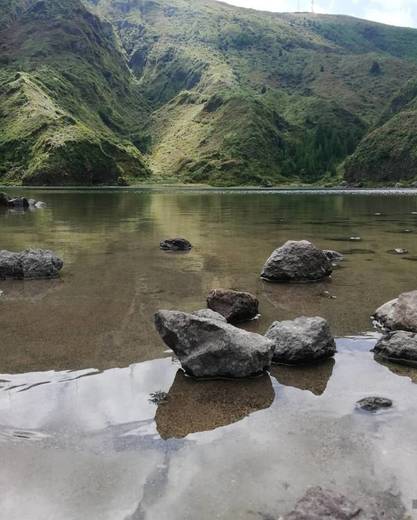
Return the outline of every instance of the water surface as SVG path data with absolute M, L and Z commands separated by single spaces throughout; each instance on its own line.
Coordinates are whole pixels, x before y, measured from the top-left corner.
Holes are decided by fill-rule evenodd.
M 29 195 L 48 203 L 45 209 L 24 212 L 4 211 L 0 213 L 0 248 L 15 250 L 31 247 L 51 248 L 64 258 L 65 266 L 59 281 L 0 281 L 0 459 L 0 490 L 4 518 L 20 520 L 52 519 L 237 520 L 277 518 L 288 510 L 309 485 L 319 484 L 341 490 L 360 501 L 373 500 L 386 512 L 385 518 L 403 518 L 402 506 L 412 515 L 412 500 L 417 498 L 417 446 L 414 439 L 417 426 L 417 370 L 377 363 L 369 351 L 376 339 L 368 318 L 375 308 L 403 291 L 417 288 L 417 194 L 412 192 L 362 193 L 303 193 L 178 190 L 31 190 Z M 185 377 L 153 329 L 152 314 L 159 308 L 193 310 L 204 307 L 208 290 L 222 286 L 253 291 L 260 300 L 261 318 L 245 327 L 263 334 L 273 320 L 316 314 L 328 319 L 339 344 L 336 360 L 302 370 L 275 366 L 270 375 L 250 382 L 194 382 Z M 347 257 L 329 281 L 310 285 L 273 285 L 259 279 L 260 268 L 273 249 L 289 239 L 309 239 L 321 247 L 340 250 Z M 354 406 L 357 399 L 377 393 L 394 400 L 394 407 L 377 415 L 360 414 Z M 189 254 L 171 254 L 158 250 L 161 238 L 183 235 L 195 245 Z M 396 247 L 408 249 L 407 255 L 391 254 Z

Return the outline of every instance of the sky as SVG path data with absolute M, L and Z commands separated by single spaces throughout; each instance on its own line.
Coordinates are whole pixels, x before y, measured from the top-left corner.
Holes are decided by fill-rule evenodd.
M 412 27 L 417 28 L 417 0 L 314 0 L 315 7 L 315 11 L 319 13 L 336 14 L 344 14 L 397 26 Z M 304 11 L 311 11 L 311 4 L 312 0 L 225 0 L 229 3 L 240 6 L 263 10 L 283 12 Z

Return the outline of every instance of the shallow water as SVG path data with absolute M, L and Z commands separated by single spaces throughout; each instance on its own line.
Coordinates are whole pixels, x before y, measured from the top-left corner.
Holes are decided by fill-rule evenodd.
M 16 250 L 31 246 L 53 248 L 66 262 L 59 281 L 0 281 L 0 492 L 3 517 L 18 520 L 54 519 L 243 520 L 275 518 L 289 510 L 309 485 L 319 484 L 345 492 L 362 503 L 375 501 L 389 519 L 403 518 L 402 506 L 413 516 L 412 501 L 417 498 L 417 443 L 417 369 L 377 363 L 369 351 L 375 341 L 369 318 L 374 309 L 400 292 L 416 288 L 417 263 L 406 260 L 417 256 L 417 193 L 321 193 L 179 190 L 30 190 L 30 196 L 47 202 L 47 208 L 32 212 L 0 212 L 0 248 Z M 230 287 L 248 290 L 258 295 L 262 317 L 245 328 L 263 333 L 273 320 L 291 318 L 304 314 L 325 316 L 339 339 L 336 361 L 305 369 L 274 368 L 269 376 L 246 382 L 194 382 L 184 377 L 153 329 L 152 315 L 159 307 L 192 310 L 203 307 L 210 288 Z M 310 239 L 321 247 L 342 251 L 347 257 L 329 281 L 310 285 L 273 285 L 258 279 L 261 266 L 272 250 L 287 239 Z M 394 408 L 374 415 L 355 411 L 355 402 L 365 395 L 381 394 L 394 400 Z M 172 235 L 185 235 L 195 246 L 189 254 L 172 254 L 159 251 L 159 240 Z M 391 249 L 406 248 L 408 255 L 392 255 Z M 159 404 L 151 396 L 165 391 Z

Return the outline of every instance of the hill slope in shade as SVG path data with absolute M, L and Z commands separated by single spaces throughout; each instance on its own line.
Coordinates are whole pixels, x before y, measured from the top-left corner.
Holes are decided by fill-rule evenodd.
M 1 66 L 0 73 L 0 175 L 3 181 L 20 182 L 28 184 L 82 184 L 115 183 L 125 178 L 147 176 L 149 171 L 138 148 L 134 145 L 135 131 L 139 137 L 137 121 L 130 115 L 134 111 L 146 115 L 134 80 L 116 43 L 111 26 L 102 22 L 77 0 L 44 0 L 35 2 L 9 2 L 16 7 L 10 16 L 11 10 L 1 11 L 0 24 Z
M 0 13 L 1 72 L 0 76 L 0 177 L 14 181 L 57 184 L 117 182 L 145 178 L 149 173 L 145 160 L 156 178 L 168 178 L 186 182 L 206 182 L 220 185 L 243 184 L 270 184 L 333 181 L 349 155 L 355 153 L 347 163 L 347 178 L 355 183 L 370 178 L 386 183 L 403 178 L 414 178 L 413 170 L 398 174 L 394 163 L 404 156 L 392 154 L 394 164 L 381 169 L 371 157 L 381 161 L 378 142 L 392 131 L 385 125 L 398 127 L 397 146 L 404 147 L 404 138 L 413 150 L 412 138 L 405 138 L 404 128 L 412 128 L 408 107 L 398 100 L 407 97 L 411 79 L 417 77 L 417 31 L 387 26 L 346 17 L 304 14 L 275 14 L 246 10 L 209 0 L 85 0 L 84 7 L 77 0 L 6 0 L 10 7 Z

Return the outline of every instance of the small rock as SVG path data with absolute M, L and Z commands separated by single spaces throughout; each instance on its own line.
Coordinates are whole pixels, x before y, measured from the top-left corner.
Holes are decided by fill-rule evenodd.
M 169 251 L 187 251 L 191 250 L 192 246 L 192 245 L 187 239 L 178 237 L 179 238 L 174 238 L 166 239 L 160 242 L 160 247 L 162 250 Z
M 406 249 L 400 248 L 396 248 L 392 250 L 387 251 L 390 253 L 393 254 L 401 255 L 408 254 L 409 251 Z
M 208 308 L 221 314 L 230 323 L 239 323 L 251 320 L 257 316 L 259 303 L 257 298 L 248 292 L 242 292 L 233 290 L 217 289 L 211 291 L 207 298 L 207 304 Z
M 398 331 L 390 332 L 382 337 L 377 343 L 373 349 L 375 355 L 387 360 L 396 362 L 405 363 L 413 365 L 417 365 L 417 333 L 400 330 Z
M 336 353 L 336 345 L 327 321 L 319 317 L 299 317 L 298 319 L 273 323 L 265 335 L 269 339 L 273 341 L 274 347 L 273 362 L 291 365 L 313 362 L 331 357 Z
M 22 197 L 17 197 L 13 199 L 9 199 L 8 203 L 9 207 L 11 207 L 19 209 L 25 209 L 29 208 L 29 202 L 26 198 Z
M 360 241 L 362 240 L 361 237 L 357 236 L 353 236 L 349 237 L 349 240 L 352 241 Z
M 12 278 L 17 279 L 56 278 L 63 266 L 63 261 L 55 255 L 52 251 L 46 250 L 33 250 L 29 249 L 21 252 L 0 251 L 0 279 Z
M 329 490 L 325 490 L 320 487 L 315 487 L 309 489 L 305 495 L 297 503 L 295 509 L 291 512 L 283 516 L 281 520 L 349 520 L 354 519 L 361 520 L 365 520 L 365 516 L 361 515 L 361 508 L 342 495 Z
M 323 291 L 320 293 L 320 297 L 321 296 L 325 298 L 332 299 L 336 299 L 336 296 L 332 295 L 331 294 L 329 291 Z
M 210 378 L 228 377 L 237 378 L 248 377 L 262 373 L 270 367 L 274 345 L 270 340 L 260 335 L 242 330 L 218 319 L 203 318 L 195 315 L 177 311 L 160 310 L 155 315 L 155 326 L 161 337 L 168 347 L 172 349 L 179 359 L 184 370 L 189 374 L 195 377 Z
M 362 399 L 357 402 L 357 406 L 361 409 L 371 412 L 375 412 L 381 409 L 388 408 L 393 405 L 393 401 L 387 398 L 379 397 L 372 396 L 374 397 L 367 397 Z
M 288 241 L 281 247 L 275 250 L 266 262 L 261 273 L 261 277 L 268 281 L 275 282 L 312 282 L 324 279 L 332 274 L 332 266 L 330 262 L 323 251 L 319 249 L 309 242 L 305 241 Z
M 344 260 L 344 256 L 340 253 L 336 251 L 332 250 L 323 250 L 323 252 L 326 256 L 329 261 L 335 264 L 336 264 L 343 261 Z

